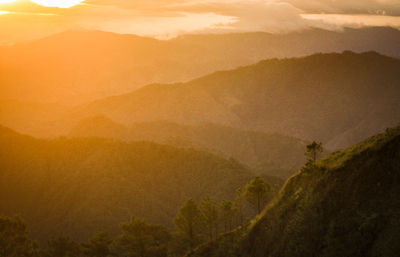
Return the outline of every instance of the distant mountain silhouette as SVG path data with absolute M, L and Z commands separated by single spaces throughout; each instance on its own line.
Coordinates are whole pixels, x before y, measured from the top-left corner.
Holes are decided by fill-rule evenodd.
M 130 35 L 123 35 L 97 31 L 69 31 L 54 35 L 34 42 L 4 47 L 0 47 L 0 99 L 5 100 L 12 99 L 33 102 L 53 102 L 67 104 L 76 104 L 112 95 L 122 94 L 152 83 L 169 83 L 186 81 L 213 72 L 252 64 L 263 59 L 305 56 L 318 52 L 341 52 L 345 50 L 360 52 L 374 50 L 389 56 L 400 57 L 400 31 L 388 28 L 365 28 L 361 29 L 345 29 L 342 33 L 322 30 L 310 30 L 282 35 L 263 33 L 251 33 L 218 35 L 187 35 L 172 40 L 164 41 Z
M 69 111 L 71 107 L 53 103 L 46 103 L 28 102 L 13 100 L 0 100 L 0 123 L 25 134 L 33 135 L 37 135 L 49 137 L 57 136 L 64 133 L 63 124 L 59 124 L 58 120 Z

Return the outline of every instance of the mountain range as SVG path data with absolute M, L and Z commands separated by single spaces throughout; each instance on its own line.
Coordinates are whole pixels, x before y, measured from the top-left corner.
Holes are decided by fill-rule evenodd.
M 119 123 L 127 125 L 137 122 L 169 121 L 181 124 L 214 123 L 240 128 L 283 134 L 302 139 L 322 141 L 328 149 L 334 150 L 349 146 L 388 127 L 397 125 L 400 119 L 400 61 L 374 52 L 358 54 L 351 52 L 345 52 L 341 54 L 316 54 L 308 57 L 285 59 L 274 59 L 262 61 L 256 64 L 228 71 L 217 72 L 186 83 L 166 84 L 153 84 L 127 94 L 106 98 L 75 107 L 68 114 L 69 120 L 73 118 L 78 120 L 98 115 L 103 115 Z
M 281 134 L 307 141 L 322 141 L 327 149 L 334 150 L 349 146 L 388 127 L 397 125 L 400 119 L 400 60 L 372 52 L 357 54 L 349 51 L 338 54 L 316 54 L 308 57 L 264 60 L 256 64 L 231 70 L 217 72 L 185 83 L 163 84 L 152 84 L 127 94 L 109 97 L 71 107 L 58 104 L 45 104 L 16 101 L 1 101 L 0 123 L 17 131 L 41 137 L 65 135 L 81 120 L 97 116 L 104 116 L 125 126 L 135 123 L 166 121 L 183 125 L 195 125 L 201 123 L 209 123 L 249 130 Z
M 348 49 L 356 52 L 375 51 L 395 58 L 400 58 L 400 31 L 388 28 L 363 28 L 361 29 L 345 29 L 341 31 L 329 31 L 315 29 L 285 34 L 254 33 L 195 35 L 187 35 L 169 40 L 159 40 L 131 35 L 123 35 L 98 31 L 68 31 L 35 41 L 11 46 L 0 46 L 0 100 L 17 100 L 25 102 L 53 103 L 75 105 L 110 96 L 129 92 L 151 83 L 170 83 L 188 81 L 216 71 L 230 69 L 253 64 L 263 59 L 297 57 L 309 55 L 318 52 L 341 52 Z
M 146 249 L 164 256 L 181 256 L 188 250 L 187 257 L 332 257 L 341 256 L 364 257 L 396 257 L 400 251 L 400 89 L 400 31 L 388 28 L 361 28 L 332 31 L 313 29 L 287 34 L 247 33 L 200 35 L 186 35 L 166 40 L 96 31 L 68 31 L 35 41 L 0 47 L 0 217 L 0 244 L 16 253 L 17 245 L 29 245 L 26 256 L 79 256 L 79 249 L 91 247 L 100 255 L 145 256 Z M 40 245 L 58 248 L 66 253 L 42 253 L 28 237 L 27 228 Z M 159 227 L 165 233 L 165 243 L 159 244 L 157 232 Z M 129 220 L 131 224 L 121 226 L 124 237 L 117 236 L 119 223 Z M 99 231 L 107 231 L 81 245 L 71 241 L 83 242 Z M 15 215 L 22 216 L 28 227 L 18 218 L 8 218 Z M 67 255 L 69 247 L 76 252 Z M 261 206 L 268 202 L 263 212 Z

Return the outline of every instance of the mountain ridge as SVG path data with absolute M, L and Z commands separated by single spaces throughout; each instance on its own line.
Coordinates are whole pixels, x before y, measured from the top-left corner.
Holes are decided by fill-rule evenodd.
M 279 257 L 296 256 L 396 256 L 400 247 L 395 243 L 398 239 L 400 228 L 398 221 L 400 214 L 399 189 L 397 185 L 400 180 L 400 127 L 396 127 L 362 142 L 343 151 L 335 153 L 316 163 L 304 167 L 299 173 L 288 180 L 278 196 L 253 222 L 248 231 L 243 233 L 239 230 L 226 235 L 218 241 L 200 246 L 194 253 L 187 256 L 206 256 L 210 257 L 225 256 L 275 256 Z M 229 249 L 229 242 L 236 242 Z
M 215 153 L 226 158 L 233 158 L 249 166 L 260 174 L 280 177 L 284 179 L 291 175 L 303 165 L 305 161 L 304 152 L 306 148 L 306 142 L 295 138 L 278 134 L 269 134 L 258 131 L 245 130 L 209 123 L 202 123 L 194 125 L 182 125 L 166 121 L 162 121 L 142 123 L 135 123 L 128 125 L 119 124 L 104 116 L 97 116 L 80 121 L 68 134 L 69 137 L 94 137 L 115 138 L 126 141 L 139 141 L 143 140 L 187 148 L 193 148 Z
M 318 30 L 309 30 L 301 32 L 279 35 L 264 33 L 247 33 L 219 35 L 188 35 L 165 41 L 133 35 L 117 34 L 99 31 L 70 31 L 47 37 L 38 41 L 16 45 L 11 47 L 0 47 L 2 58 L 0 62 L 1 84 L 0 99 L 6 100 L 13 99 L 38 102 L 56 102 L 66 104 L 77 104 L 112 95 L 125 93 L 151 83 L 171 83 L 191 80 L 218 70 L 232 69 L 240 66 L 252 64 L 263 59 L 305 56 L 318 52 L 340 52 L 346 50 L 361 52 L 375 50 L 387 55 L 399 57 L 399 31 L 387 28 L 364 28 L 362 29 L 346 29 L 341 32 Z M 74 51 L 67 51 L 73 47 Z
M 163 84 L 152 84 L 126 94 L 104 98 L 67 108 L 47 108 L 41 104 L 37 104 L 32 108 L 22 102 L 1 101 L 2 109 L 13 110 L 0 115 L 0 123 L 19 131 L 41 137 L 65 135 L 81 120 L 95 116 L 103 115 L 123 125 L 140 122 L 166 121 L 186 125 L 195 125 L 199 123 L 212 123 L 241 129 L 262 131 L 268 133 L 276 132 L 308 141 L 316 140 L 323 142 L 326 148 L 334 150 L 341 149 L 355 143 L 388 127 L 395 126 L 400 118 L 400 90 L 399 86 L 400 60 L 371 52 L 359 54 L 347 51 L 342 53 L 320 54 L 298 58 L 265 60 L 253 65 L 214 73 L 185 83 Z M 26 116 L 25 120 L 20 118 Z
M 307 140 L 321 140 L 330 148 L 335 149 L 345 147 L 394 124 L 400 119 L 400 93 L 398 73 L 400 69 L 400 61 L 374 52 L 358 54 L 347 51 L 341 54 L 317 54 L 303 58 L 277 59 L 262 61 L 256 64 L 227 71 L 221 71 L 184 83 L 163 85 L 157 84 L 150 85 L 128 94 L 110 97 L 77 107 L 71 112 L 71 116 L 81 119 L 91 116 L 104 115 L 120 123 L 126 124 L 160 120 L 166 120 L 183 124 L 194 124 L 200 122 L 216 123 L 229 126 L 269 132 L 277 132 Z M 347 142 L 339 137 L 359 125 L 367 131 L 356 135 L 357 129 L 347 137 Z M 377 100 L 373 103 L 368 99 L 373 98 Z M 380 122 L 373 122 L 379 118 Z

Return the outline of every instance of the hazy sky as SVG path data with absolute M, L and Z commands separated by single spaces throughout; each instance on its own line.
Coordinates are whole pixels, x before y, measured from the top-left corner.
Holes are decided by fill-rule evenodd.
M 332 29 L 339 29 L 344 26 L 351 27 L 374 26 L 390 26 L 400 29 L 400 0 L 251 0 L 83 0 L 0 0 L 0 44 L 5 44 L 37 38 L 46 35 L 70 29 L 95 29 L 123 33 L 127 33 L 164 38 L 173 37 L 183 33 L 265 31 L 275 33 L 282 33 L 314 27 Z

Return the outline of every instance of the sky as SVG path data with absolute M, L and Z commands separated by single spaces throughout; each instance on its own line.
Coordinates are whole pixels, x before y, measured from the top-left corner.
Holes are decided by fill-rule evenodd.
M 172 38 L 185 33 L 224 33 L 260 31 L 274 33 L 285 33 L 313 28 L 322 28 L 332 30 L 339 30 L 345 27 L 386 26 L 400 29 L 400 0 L 253 0 L 0 0 L 0 44 L 12 44 L 24 41 L 31 40 L 67 30 L 83 29 L 88 30 L 100 30 L 128 34 L 134 34 L 164 39 Z

